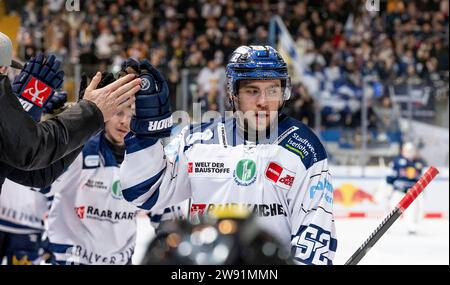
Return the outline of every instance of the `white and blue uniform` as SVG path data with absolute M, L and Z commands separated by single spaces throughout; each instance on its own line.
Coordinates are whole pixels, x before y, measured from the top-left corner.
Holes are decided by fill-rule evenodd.
M 137 227 L 136 222 L 136 214 L 139 209 L 127 202 L 123 199 L 119 179 L 119 166 L 112 151 L 105 142 L 104 136 L 100 134 L 91 139 L 84 147 L 82 152 L 68 169 L 51 187 L 51 193 L 54 193 L 54 200 L 50 212 L 48 221 L 49 225 L 48 236 L 50 244 L 49 249 L 54 255 L 56 264 L 126 264 L 130 263 L 134 251 Z
M 390 171 L 386 179 L 387 183 L 392 185 L 394 190 L 390 198 L 391 207 L 395 207 L 400 200 L 402 199 L 409 189 L 413 187 L 420 178 L 426 165 L 424 161 L 420 159 L 409 159 L 403 156 L 399 156 L 390 163 Z M 409 233 L 416 233 L 419 227 L 419 222 L 423 219 L 424 211 L 424 196 L 427 193 L 423 193 L 416 198 L 416 199 L 403 214 L 404 220 Z
M 167 147 L 176 150 L 176 155 L 165 155 L 161 140 L 134 137 L 126 140 L 126 153 L 120 174 L 124 198 L 144 210 L 160 211 L 169 205 L 174 205 L 188 198 L 192 199 L 190 211 L 191 216 L 222 208 L 231 208 L 241 205 L 245 206 L 257 217 L 257 221 L 262 228 L 274 236 L 290 251 L 297 262 L 303 264 L 332 264 L 337 245 L 333 212 L 333 190 L 326 152 L 318 138 L 304 124 L 286 116 L 280 116 L 277 135 L 254 144 L 245 140 L 244 134 L 237 125 L 234 117 L 196 126 L 186 127 L 178 137 Z
M 26 264 L 39 264 L 43 253 L 41 237 L 45 229 L 44 221 L 49 209 L 51 199 L 38 192 L 39 189 L 32 188 L 18 184 L 7 179 L 2 187 L 2 192 L 0 196 L 0 265 L 4 256 L 6 257 L 7 263 L 11 265 Z
M 419 180 L 425 167 L 425 163 L 420 159 L 415 159 L 411 160 L 406 158 L 402 156 L 399 156 L 392 161 L 389 166 L 390 168 L 390 172 L 387 177 L 386 180 L 388 184 L 392 184 L 395 190 L 400 192 L 405 193 Z
M 48 212 L 50 203 L 49 199 L 43 194 L 38 192 L 40 189 L 24 186 L 16 183 L 6 179 L 2 187 L 2 192 L 0 196 L 0 231 L 18 234 L 28 234 L 41 233 L 45 230 L 44 223 L 44 219 Z

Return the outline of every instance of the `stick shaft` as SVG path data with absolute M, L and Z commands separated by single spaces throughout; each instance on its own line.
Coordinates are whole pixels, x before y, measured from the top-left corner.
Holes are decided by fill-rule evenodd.
M 436 176 L 439 172 L 436 168 L 430 167 L 414 186 L 408 190 L 406 195 L 403 198 L 375 230 L 347 261 L 344 265 L 355 265 L 359 263 L 359 262 L 375 244 L 386 232 L 392 225 L 402 214 L 417 197 Z

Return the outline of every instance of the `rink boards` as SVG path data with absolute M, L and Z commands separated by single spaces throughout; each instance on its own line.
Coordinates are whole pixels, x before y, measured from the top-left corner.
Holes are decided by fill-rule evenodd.
M 333 175 L 334 197 L 334 206 L 335 216 L 338 218 L 371 217 L 376 218 L 383 217 L 392 209 L 396 202 L 389 200 L 393 189 L 386 182 L 385 176 L 388 172 L 388 168 L 368 167 L 364 169 L 357 167 L 330 166 Z M 423 193 L 424 217 L 429 218 L 448 218 L 449 206 L 449 169 L 438 167 L 440 173 L 429 185 Z

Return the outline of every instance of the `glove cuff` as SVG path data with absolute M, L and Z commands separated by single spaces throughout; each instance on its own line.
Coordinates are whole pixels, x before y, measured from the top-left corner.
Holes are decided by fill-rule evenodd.
M 152 137 L 157 138 L 170 137 L 171 131 L 173 124 L 173 118 L 170 112 L 161 116 L 148 118 L 141 118 L 134 116 L 131 121 L 131 129 L 137 136 Z

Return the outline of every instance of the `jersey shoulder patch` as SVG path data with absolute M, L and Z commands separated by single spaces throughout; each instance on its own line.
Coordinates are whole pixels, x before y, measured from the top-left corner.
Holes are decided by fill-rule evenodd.
M 327 158 L 327 152 L 317 136 L 313 132 L 311 129 L 301 122 L 291 118 L 285 118 L 280 125 L 280 134 L 283 138 L 278 144 L 287 150 L 295 154 L 299 157 L 306 169 L 310 168 L 315 163 Z M 283 137 L 283 132 L 288 132 L 288 134 Z
M 215 133 L 214 129 L 215 130 L 214 126 L 216 126 L 218 122 L 214 121 L 211 121 L 211 122 L 193 125 L 190 125 L 184 134 L 184 142 L 186 147 L 189 147 L 197 143 L 204 144 L 213 143 L 214 141 Z
M 87 169 L 96 168 L 100 166 L 100 161 L 99 150 L 100 144 L 101 134 L 97 134 L 97 135 L 93 137 L 87 142 L 83 148 L 82 152 L 83 158 L 83 169 Z
M 82 151 L 83 159 L 83 169 L 88 169 L 97 168 L 102 165 L 106 167 L 111 166 L 118 166 L 116 160 L 112 151 L 107 145 L 104 141 L 103 131 L 90 139 L 84 146 Z

